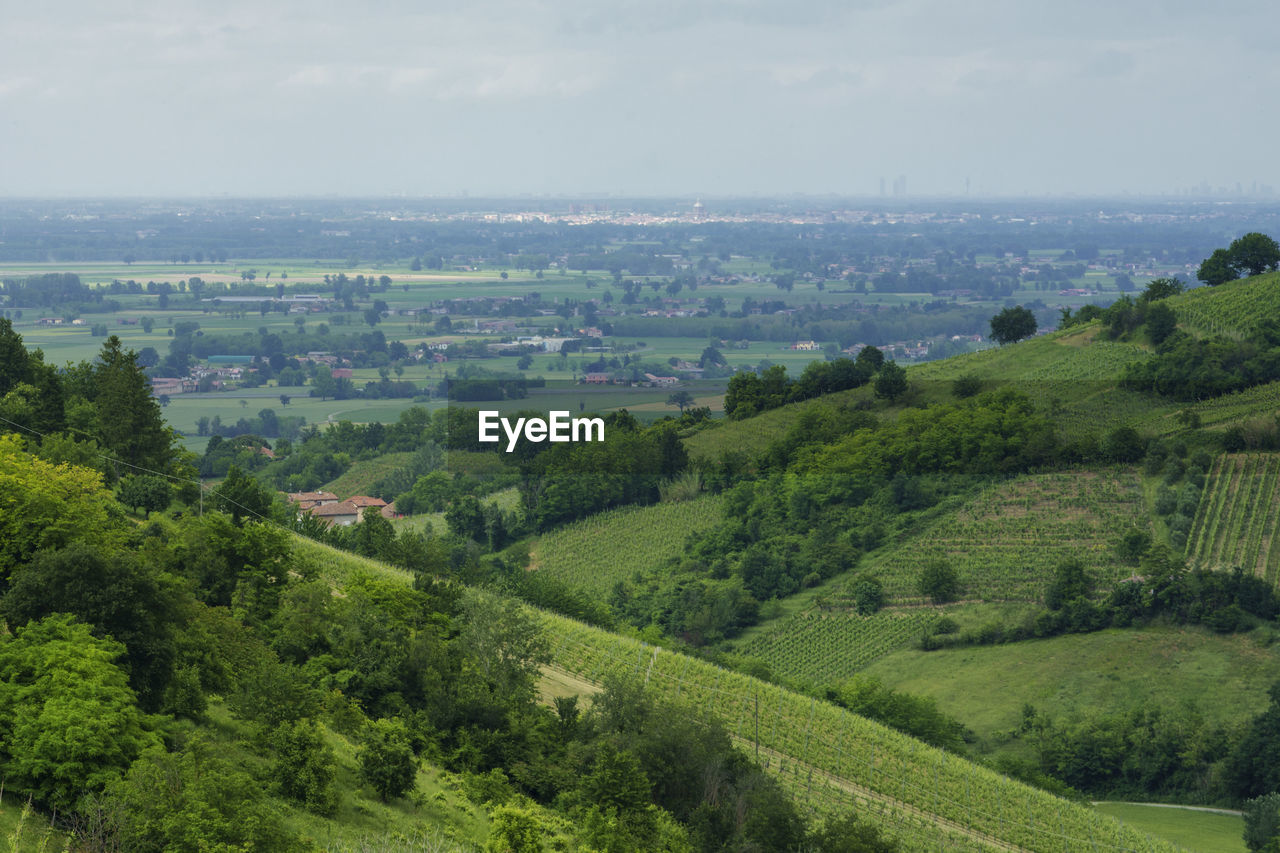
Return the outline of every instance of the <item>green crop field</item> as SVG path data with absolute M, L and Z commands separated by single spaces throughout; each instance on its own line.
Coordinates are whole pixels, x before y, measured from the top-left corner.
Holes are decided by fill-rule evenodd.
M 920 569 L 928 559 L 945 559 L 958 573 L 967 597 L 988 600 L 1038 601 L 1058 564 L 1069 559 L 1078 559 L 1102 581 L 1120 577 L 1132 571 L 1115 561 L 1112 546 L 1130 528 L 1149 529 L 1150 524 L 1137 472 L 1129 467 L 1028 475 L 986 487 L 980 495 L 899 544 L 876 551 L 862 564 L 861 569 L 879 575 L 892 601 L 923 604 L 916 587 Z
M 1248 853 L 1243 838 L 1244 821 L 1240 815 L 1157 805 L 1109 802 L 1094 804 L 1098 810 L 1154 837 L 1166 839 L 1194 853 Z
M 941 709 L 973 729 L 980 737 L 991 738 L 1018 728 L 1025 703 L 1054 718 L 1076 713 L 1153 707 L 1180 708 L 1190 702 L 1213 722 L 1233 723 L 1266 709 L 1268 687 L 1280 678 L 1280 655 L 1246 635 L 1219 635 L 1196 627 L 1150 627 L 1142 629 L 1116 629 L 994 646 L 976 646 L 927 652 L 906 648 L 880 658 L 863 671 L 896 689 L 935 699 Z
M 569 525 L 538 538 L 532 547 L 530 568 L 550 575 L 575 588 L 602 599 L 607 598 L 617 582 L 628 578 L 637 571 L 654 568 L 681 552 L 684 542 L 691 533 L 710 528 L 721 520 L 723 501 L 720 496 L 705 495 L 690 501 L 664 502 L 645 507 L 629 507 L 608 511 Z
M 1197 565 L 1207 568 L 1225 568 L 1240 567 L 1275 584 L 1280 566 L 1280 538 L 1274 535 L 1280 520 L 1280 455 L 1267 453 L 1222 454 L 1216 461 L 1204 488 L 1187 546 L 1187 554 Z

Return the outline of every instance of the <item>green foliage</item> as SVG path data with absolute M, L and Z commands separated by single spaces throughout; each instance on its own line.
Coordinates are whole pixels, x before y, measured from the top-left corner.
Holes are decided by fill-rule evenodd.
M 22 440 L 12 434 L 0 436 L 0 505 L 5 509 L 0 515 L 0 589 L 12 568 L 30 560 L 37 550 L 63 547 L 73 542 L 82 542 L 91 547 L 107 550 L 124 540 L 125 525 L 98 472 L 67 465 L 55 465 L 25 453 Z
M 935 604 L 941 604 L 956 600 L 961 594 L 963 590 L 958 575 L 947 561 L 939 559 L 933 559 L 926 562 L 921 570 L 918 583 L 918 589 L 921 595 L 928 598 Z
M 1235 239 L 1228 248 L 1231 264 L 1239 273 L 1257 276 L 1268 270 L 1275 271 L 1280 264 L 1280 246 L 1272 237 L 1256 232 L 1252 232 Z
M 922 698 L 890 689 L 871 676 L 856 676 L 826 690 L 827 698 L 839 705 L 861 716 L 878 721 L 935 746 L 957 752 L 964 751 L 966 731 L 963 725 L 940 711 L 932 699 Z
M 1202 263 L 1197 272 L 1197 278 L 1208 286 L 1216 286 L 1239 278 L 1239 273 L 1235 267 L 1232 256 L 1228 249 L 1218 248 L 1206 259 Z
M 868 665 L 886 655 L 912 644 L 925 632 L 935 629 L 938 613 L 928 607 L 900 611 L 881 611 L 871 615 L 838 611 L 832 612 L 808 611 L 768 622 L 755 629 L 739 646 L 741 653 L 763 660 L 771 671 L 815 684 L 837 680 Z
M 326 743 L 323 726 L 312 720 L 299 720 L 292 722 L 283 722 L 270 733 L 268 740 L 276 754 L 271 776 L 283 796 L 300 804 L 309 811 L 322 815 L 331 815 L 336 812 L 339 801 L 336 760 L 332 748 Z
M 232 853 L 243 850 L 268 850 L 291 853 L 308 849 L 286 829 L 280 815 L 253 777 L 215 754 L 213 746 L 198 736 L 174 754 L 155 749 L 148 751 L 131 766 L 127 775 L 110 786 L 101 806 L 107 822 L 106 838 L 120 848 L 143 853 L 167 853 L 171 851 L 208 851 L 212 853 Z
M 1249 850 L 1255 853 L 1264 849 L 1275 838 L 1280 834 L 1280 791 L 1249 799 L 1243 804 L 1244 820 L 1244 841 Z
M 276 518 L 274 494 L 254 479 L 246 475 L 236 466 L 232 465 L 228 470 L 227 475 L 223 482 L 210 493 L 211 506 L 230 515 L 238 526 L 246 519 L 271 521 Z
M 410 744 L 408 733 L 402 721 L 390 719 L 379 719 L 371 722 L 366 733 L 364 743 L 358 755 L 361 778 L 370 785 L 383 802 L 403 796 L 414 789 L 417 769 L 417 762 Z
M 542 853 L 546 831 L 536 811 L 528 807 L 517 804 L 505 804 L 495 808 L 491 814 L 491 823 L 490 836 L 485 849 L 487 853 Z
M 999 344 L 1013 343 L 1034 335 L 1037 329 L 1037 324 L 1034 314 L 1028 309 L 1022 306 L 1007 307 L 990 319 L 991 338 Z
M 966 399 L 975 396 L 981 391 L 982 385 L 981 379 L 973 374 L 958 377 L 953 383 L 952 388 L 953 395 L 958 399 Z
M 129 552 L 105 552 L 79 543 L 58 551 L 41 551 L 32 562 L 15 570 L 10 591 L 0 600 L 0 611 L 12 628 L 59 613 L 68 613 L 91 626 L 97 635 L 123 643 L 126 651 L 122 661 L 142 705 L 149 711 L 158 710 L 172 673 L 176 653 L 174 629 L 186 617 L 185 606 L 191 598 L 172 575 L 155 570 Z
M 891 360 L 881 367 L 874 382 L 874 391 L 876 396 L 891 401 L 895 401 L 908 391 L 908 382 L 905 370 Z
M 1045 605 L 1052 610 L 1059 610 L 1068 603 L 1081 598 L 1089 598 L 1093 589 L 1093 579 L 1078 560 L 1069 560 L 1060 564 L 1055 571 L 1053 582 L 1049 586 L 1045 595 Z
M 88 626 L 75 622 L 70 615 L 57 615 L 18 628 L 12 637 L 0 638 L 0 767 L 10 786 L 45 806 L 70 811 L 85 792 L 99 791 L 125 771 L 142 750 L 155 742 L 122 670 L 114 663 L 125 651 L 118 642 L 93 636 Z
M 819 830 L 813 833 L 811 842 L 814 848 L 825 853 L 893 853 L 900 849 L 898 843 L 885 835 L 875 825 L 860 819 L 856 814 L 849 814 L 842 817 L 828 819 Z
M 145 516 L 153 512 L 161 512 L 167 508 L 172 498 L 172 491 L 166 479 L 152 475 L 139 475 L 122 477 L 119 488 L 120 502 L 133 509 L 141 509 Z

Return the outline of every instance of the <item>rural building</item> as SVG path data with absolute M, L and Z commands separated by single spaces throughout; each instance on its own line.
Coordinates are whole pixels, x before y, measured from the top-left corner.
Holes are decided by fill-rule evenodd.
M 608 373 L 598 372 L 592 372 L 584 374 L 584 382 L 588 384 L 608 384 L 610 381 L 610 376 Z
M 349 502 L 340 502 L 336 503 L 328 503 L 309 510 L 313 516 L 330 526 L 349 526 L 359 522 L 360 516 L 360 510 Z
M 644 374 L 646 380 L 650 385 L 660 387 L 667 387 L 677 385 L 679 381 L 677 377 L 659 376 L 649 373 Z

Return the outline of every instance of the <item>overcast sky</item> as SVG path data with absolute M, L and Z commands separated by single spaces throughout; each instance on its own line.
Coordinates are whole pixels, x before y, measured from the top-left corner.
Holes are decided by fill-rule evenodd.
M 38 4 L 0 0 L 0 195 L 477 195 L 554 194 L 707 195 L 813 193 L 873 195 L 905 174 L 909 196 L 964 194 L 966 178 L 974 195 L 1163 193 L 1208 181 L 1213 187 L 1264 183 L 1280 188 L 1280 5 L 1273 0 L 1057 0 L 792 0 L 496 0 L 328 2 L 324 0 L 47 0 Z

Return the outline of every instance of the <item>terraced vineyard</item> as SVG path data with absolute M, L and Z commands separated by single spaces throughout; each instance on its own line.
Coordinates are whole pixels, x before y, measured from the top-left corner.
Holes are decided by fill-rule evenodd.
M 901 611 L 882 611 L 865 616 L 853 611 L 834 612 L 808 611 L 778 620 L 767 625 L 738 648 L 741 653 L 764 660 L 773 672 L 822 684 L 844 679 L 883 656 L 897 650 L 917 639 L 940 618 L 940 612 L 932 608 L 915 608 Z
M 540 538 L 531 551 L 531 569 L 552 575 L 574 588 L 605 599 L 618 581 L 627 579 L 637 570 L 651 568 L 678 554 L 690 533 L 711 527 L 721 520 L 723 500 L 720 496 L 705 495 L 691 501 L 665 502 L 645 507 L 627 507 L 601 513 L 552 532 Z
M 1196 565 L 1207 568 L 1240 567 L 1275 584 L 1280 566 L 1280 537 L 1275 535 L 1280 516 L 1280 454 L 1264 453 L 1223 454 L 1215 462 L 1203 492 L 1189 538 L 1187 553 Z
M 1129 570 L 1116 561 L 1111 546 L 1130 528 L 1150 529 L 1138 473 L 1130 467 L 1028 475 L 989 487 L 981 495 L 900 544 L 883 549 L 864 562 L 864 568 L 880 575 L 888 597 L 899 603 L 923 603 L 916 588 L 921 566 L 930 559 L 943 558 L 957 571 L 968 597 L 986 600 L 1038 600 L 1058 564 L 1068 559 L 1079 559 L 1102 580 L 1120 577 Z
M 909 850 L 1022 850 L 1052 853 L 1087 850 L 1176 851 L 1176 846 L 1150 838 L 1092 810 L 1017 782 L 829 704 L 690 657 L 599 630 L 559 616 L 544 614 L 556 666 L 595 684 L 611 673 L 634 675 L 665 694 L 683 699 L 719 718 L 744 748 L 755 753 L 815 812 L 830 815 L 853 805 L 901 838 Z

